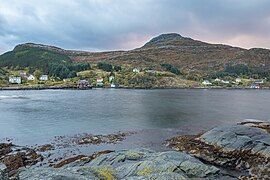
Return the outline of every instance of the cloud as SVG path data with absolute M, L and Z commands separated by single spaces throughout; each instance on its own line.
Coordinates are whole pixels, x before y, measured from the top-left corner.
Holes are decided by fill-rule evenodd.
M 163 0 L 83 0 L 79 1 L 73 0 L 46 0 L 40 1 L 30 0 L 26 1 L 14 0 L 0 0 L 0 52 L 8 50 L 14 47 L 17 43 L 33 42 L 54 45 L 70 49 L 79 49 L 101 51 L 99 50 L 130 49 L 141 46 L 151 37 L 162 33 L 171 32 L 176 32 L 182 35 L 209 42 L 220 43 L 227 43 L 248 48 L 253 46 L 270 48 L 269 39 L 270 41 L 270 1 L 264 0 L 174 0 L 167 1 Z

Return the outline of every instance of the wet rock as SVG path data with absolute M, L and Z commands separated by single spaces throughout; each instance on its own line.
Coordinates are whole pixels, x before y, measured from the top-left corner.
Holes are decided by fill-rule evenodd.
M 12 146 L 14 146 L 10 143 L 0 143 L 0 157 L 5 155 L 11 152 L 12 152 Z
M 8 180 L 7 167 L 4 165 L 6 164 L 0 163 L 0 180 Z
M 244 122 L 237 125 L 228 125 L 217 127 L 201 135 L 189 136 L 181 136 L 174 138 L 169 141 L 168 145 L 173 148 L 180 151 L 185 151 L 203 160 L 216 165 L 241 171 L 249 171 L 249 177 L 258 178 L 270 178 L 270 134 L 268 130 L 269 126 L 269 123 L 261 122 L 255 122 Z
M 126 136 L 131 135 L 131 132 L 127 132 L 129 133 L 121 133 L 105 135 L 94 135 L 88 134 L 81 136 L 78 137 L 73 140 L 75 143 L 80 145 L 85 144 L 93 144 L 97 145 L 103 143 L 116 143 L 124 140 Z
M 149 150 L 144 149 L 142 150 L 133 150 L 121 151 L 101 156 L 93 160 L 89 165 L 92 166 L 101 166 L 110 165 L 116 169 L 117 173 L 117 177 L 121 179 L 131 177 L 133 178 L 143 176 L 148 176 L 160 173 L 177 173 L 184 177 L 206 177 L 210 175 L 218 174 L 219 170 L 217 168 L 203 164 L 202 162 L 187 154 L 174 151 L 165 152 L 159 153 Z
M 137 132 L 117 132 L 119 133 L 104 135 L 96 135 L 84 133 L 85 134 L 78 134 L 74 136 L 71 137 L 67 136 L 59 136 L 55 137 L 55 142 L 56 142 L 55 146 L 58 147 L 63 148 L 79 145 L 89 145 L 94 144 L 92 145 L 109 144 L 114 144 L 123 141 L 126 137 L 136 133 Z
M 86 157 L 88 156 L 82 155 L 77 155 L 79 156 L 72 157 L 64 160 L 58 163 L 53 166 L 55 168 L 59 168 L 71 163 L 76 162 L 74 161 L 78 161 L 86 163 L 90 161 L 90 158 Z
M 216 178 L 221 176 L 219 169 L 213 166 L 205 164 L 199 160 L 191 156 L 186 153 L 174 151 L 162 152 L 157 152 L 145 149 L 137 149 L 133 150 L 126 150 L 108 153 L 97 157 L 91 161 L 79 167 L 64 167 L 56 169 L 48 168 L 41 168 L 41 170 L 35 169 L 25 169 L 20 175 L 21 180 L 29 178 L 38 179 L 42 174 L 43 179 L 49 179 L 56 176 L 63 176 L 63 178 L 100 179 L 176 179 L 199 178 Z
M 36 151 L 43 152 L 54 150 L 54 146 L 50 144 L 47 144 L 40 146 L 36 148 Z
M 88 156 L 84 155 L 78 155 L 74 157 L 68 158 L 61 161 L 54 165 L 52 166 L 55 168 L 59 168 L 64 166 L 67 167 L 76 167 L 85 165 L 85 164 L 90 162 L 92 160 L 101 155 L 106 154 L 113 152 L 114 151 L 109 150 L 106 150 L 98 152 L 91 154 L 93 155 Z
M 38 162 L 42 161 L 42 156 L 37 154 L 34 150 L 26 147 L 16 146 L 10 143 L 11 144 L 0 144 L 1 149 L 0 162 L 4 164 L 6 167 L 6 171 L 8 174 L 8 176 L 12 176 L 16 175 L 18 169 L 22 167 L 31 166 L 37 163 Z

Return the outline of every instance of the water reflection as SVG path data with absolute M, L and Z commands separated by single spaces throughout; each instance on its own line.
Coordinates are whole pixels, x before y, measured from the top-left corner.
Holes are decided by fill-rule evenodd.
M 0 138 L 8 137 L 17 139 L 28 142 L 33 141 L 39 141 L 50 138 L 56 135 L 74 134 L 85 132 L 100 134 L 110 133 L 122 130 L 158 129 L 171 128 L 183 128 L 196 127 L 199 129 L 206 129 L 222 123 L 233 123 L 245 119 L 258 119 L 269 120 L 270 100 L 270 91 L 224 90 L 123 90 L 117 90 L 96 89 L 87 91 L 58 90 L 30 91 L 1 91 L 0 94 L 1 99 L 0 104 Z M 21 97 L 19 98 L 5 98 L 7 97 Z

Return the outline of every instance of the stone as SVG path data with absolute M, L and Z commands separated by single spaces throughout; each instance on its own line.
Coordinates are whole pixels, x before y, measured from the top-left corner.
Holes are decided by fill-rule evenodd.
M 204 164 L 204 163 L 186 153 L 174 151 L 158 152 L 146 149 L 136 149 L 134 150 L 126 150 L 111 152 L 107 154 L 103 154 L 97 157 L 90 162 L 78 167 L 61 167 L 56 169 L 50 168 L 31 168 L 22 170 L 20 174 L 20 179 L 40 179 L 41 177 L 44 179 L 51 179 L 55 178 L 62 179 L 134 179 L 175 179 L 198 178 L 219 177 L 220 170 L 213 166 Z
M 248 178 L 256 178 L 260 179 L 270 175 L 270 130 L 269 132 L 270 123 L 262 122 L 253 122 L 249 121 L 248 123 L 243 122 L 236 125 L 225 125 L 213 128 L 213 129 L 205 133 L 197 135 L 183 136 L 175 137 L 168 141 L 168 145 L 174 149 L 181 151 L 185 151 L 196 157 L 197 157 L 209 163 L 214 164 L 220 166 L 224 168 L 230 168 L 243 173 L 245 177 L 245 171 L 249 172 Z M 186 166 L 190 168 L 190 165 Z
M 0 180 L 8 180 L 7 169 L 6 165 L 2 163 L 0 163 Z
M 54 180 L 84 180 L 95 179 L 94 175 L 90 173 L 86 174 L 84 174 L 77 168 L 60 168 L 56 169 L 52 168 L 44 168 L 38 167 L 40 168 L 30 168 L 22 170 L 19 175 L 19 179 L 22 180 L 35 180 L 39 179 Z

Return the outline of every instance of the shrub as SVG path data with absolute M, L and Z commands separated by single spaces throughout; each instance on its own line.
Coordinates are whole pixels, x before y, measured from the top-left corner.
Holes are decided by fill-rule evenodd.
M 170 64 L 161 64 L 162 67 L 168 71 L 169 71 L 177 75 L 180 75 L 181 74 L 180 70 L 176 67 Z
M 122 67 L 117 65 L 115 67 L 114 65 L 114 70 L 117 71 L 121 71 L 122 69 Z
M 113 70 L 113 66 L 110 64 L 102 62 L 99 62 L 97 65 L 98 68 L 108 72 L 111 72 Z

